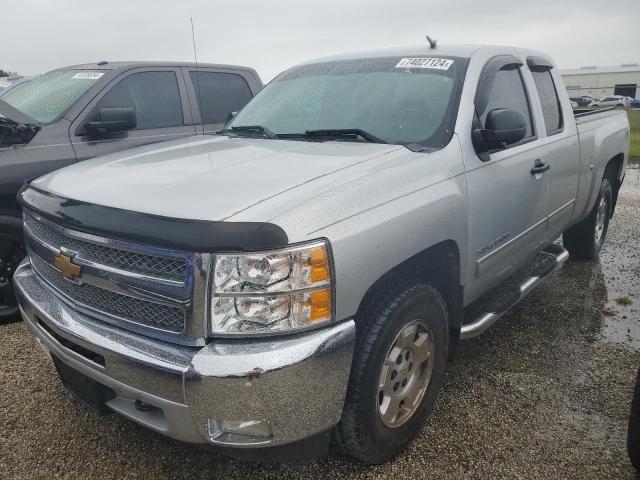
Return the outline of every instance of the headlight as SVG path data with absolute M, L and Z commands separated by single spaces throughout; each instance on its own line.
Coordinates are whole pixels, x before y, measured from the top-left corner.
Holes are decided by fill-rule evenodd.
M 323 240 L 310 243 L 262 253 L 221 254 L 216 256 L 213 277 L 213 293 L 211 313 L 213 334 L 256 334 L 288 331 L 314 326 L 331 321 L 333 317 L 332 269 L 328 244 Z

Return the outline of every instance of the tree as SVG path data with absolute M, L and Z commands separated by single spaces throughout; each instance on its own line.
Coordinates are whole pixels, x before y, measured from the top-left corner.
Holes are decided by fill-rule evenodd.
M 7 77 L 9 76 L 11 72 L 0 69 L 0 77 Z

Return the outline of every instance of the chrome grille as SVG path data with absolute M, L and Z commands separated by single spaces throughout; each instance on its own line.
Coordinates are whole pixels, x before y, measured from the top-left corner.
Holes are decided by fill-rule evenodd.
M 182 307 L 155 303 L 116 293 L 87 284 L 76 284 L 66 280 L 59 271 L 35 254 L 31 254 L 30 258 L 32 265 L 39 274 L 54 288 L 71 300 L 93 309 L 115 316 L 121 319 L 146 326 L 176 333 L 180 333 L 184 330 L 185 322 L 185 312 Z
M 29 229 L 41 240 L 57 248 L 64 247 L 77 253 L 87 260 L 137 273 L 165 278 L 173 280 L 185 281 L 187 274 L 187 265 L 185 260 L 181 258 L 171 258 L 137 253 L 115 248 L 99 245 L 68 236 L 39 220 L 26 210 L 24 216 L 25 226 Z

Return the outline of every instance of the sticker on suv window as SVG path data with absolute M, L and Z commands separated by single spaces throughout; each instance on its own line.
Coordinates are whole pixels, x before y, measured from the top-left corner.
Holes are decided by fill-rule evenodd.
M 78 72 L 70 78 L 75 79 L 92 80 L 96 80 L 100 78 L 100 77 L 104 75 L 104 73 L 98 72 Z
M 429 69 L 448 70 L 455 60 L 450 59 L 440 58 L 402 58 L 398 63 L 395 68 L 416 68 Z

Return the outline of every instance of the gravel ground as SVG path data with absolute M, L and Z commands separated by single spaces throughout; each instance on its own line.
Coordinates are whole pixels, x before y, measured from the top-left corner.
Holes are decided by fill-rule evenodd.
M 629 173 L 600 263 L 569 263 L 483 336 L 462 344 L 456 362 L 450 366 L 436 409 L 419 438 L 401 456 L 384 466 L 361 467 L 338 453 L 296 464 L 258 464 L 229 459 L 166 439 L 115 415 L 99 418 L 70 398 L 59 384 L 52 365 L 21 323 L 0 326 L 0 393 L 0 478 L 83 478 L 102 479 L 143 478 L 223 478 L 227 479 L 274 478 L 334 479 L 345 478 L 428 478 L 441 479 L 528 478 L 571 479 L 636 478 L 626 456 L 626 426 L 635 372 L 640 362 L 640 182 L 635 171 Z M 628 296 L 632 303 L 624 306 L 616 300 Z

